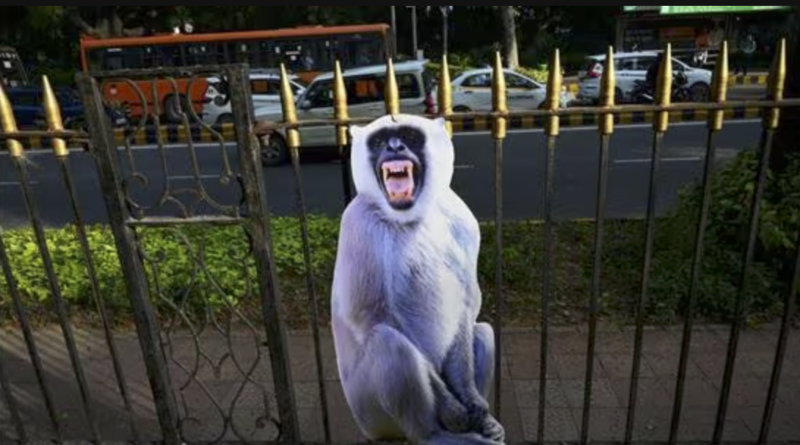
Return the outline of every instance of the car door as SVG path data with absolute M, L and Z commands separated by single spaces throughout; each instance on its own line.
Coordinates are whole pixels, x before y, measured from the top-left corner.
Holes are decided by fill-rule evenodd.
M 491 72 L 487 71 L 470 75 L 464 79 L 454 92 L 453 105 L 455 109 L 463 106 L 473 110 L 491 110 Z
M 622 57 L 615 60 L 616 79 L 617 87 L 622 93 L 624 97 L 629 97 L 637 80 L 645 80 L 648 66 L 646 56 L 640 56 L 636 57 Z M 642 64 L 640 66 L 640 60 Z
M 513 72 L 505 72 L 505 78 L 507 93 L 507 105 L 510 110 L 523 110 L 536 109 L 544 99 L 543 94 L 544 88 L 540 88 L 537 84 Z
M 333 100 L 332 79 L 323 79 L 313 83 L 302 97 L 298 104 L 297 109 L 298 120 L 330 119 L 334 117 Z M 305 146 L 328 145 L 335 141 L 335 136 L 333 126 L 312 126 L 310 127 L 300 127 L 301 145 Z
M 259 108 L 267 105 L 278 104 L 280 103 L 279 84 L 272 79 L 260 78 L 260 79 L 251 79 L 251 85 L 252 101 L 255 108 Z

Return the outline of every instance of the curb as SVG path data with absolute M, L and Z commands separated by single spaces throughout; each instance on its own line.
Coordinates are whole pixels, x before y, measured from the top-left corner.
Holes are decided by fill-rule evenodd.
M 233 124 L 223 124 L 209 127 L 197 125 L 188 127 L 191 135 L 187 140 L 186 126 L 161 126 L 157 133 L 153 127 L 145 127 L 135 132 L 130 130 L 115 130 L 115 141 L 121 147 L 126 145 L 126 139 L 131 146 L 154 145 L 160 142 L 164 144 L 185 143 L 190 140 L 195 143 L 219 143 L 236 140 Z M 451 120 L 454 132 L 488 131 L 492 128 L 492 119 L 480 118 L 466 118 Z M 545 127 L 548 119 L 544 116 L 519 116 L 508 119 L 508 129 L 536 129 Z M 560 123 L 561 128 L 598 125 L 598 114 L 584 113 L 575 115 L 561 116 Z M 614 123 L 618 125 L 652 123 L 654 112 L 623 112 L 615 115 Z M 710 110 L 691 110 L 676 110 L 670 112 L 670 122 L 683 122 L 706 121 Z M 762 114 L 761 109 L 756 107 L 739 107 L 731 109 L 725 109 L 725 120 L 738 120 L 760 118 Z M 50 147 L 50 138 L 37 136 L 22 139 L 23 145 L 28 148 L 38 149 Z

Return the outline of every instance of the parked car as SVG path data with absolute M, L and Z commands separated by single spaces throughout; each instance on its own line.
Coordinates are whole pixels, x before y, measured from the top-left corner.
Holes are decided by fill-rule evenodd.
M 212 77 L 208 79 L 209 85 L 205 95 L 206 99 L 203 111 L 203 121 L 209 125 L 232 122 L 232 115 L 231 106 L 225 82 L 217 77 Z M 280 104 L 280 75 L 278 70 L 272 71 L 251 71 L 250 78 L 250 84 L 254 109 L 269 105 Z M 296 75 L 289 75 L 289 82 L 295 99 L 305 90 L 305 86 Z
M 639 51 L 641 52 L 618 53 L 614 55 L 614 65 L 616 76 L 615 102 L 620 103 L 630 102 L 636 81 L 645 81 L 648 68 L 657 60 L 658 51 Z M 579 92 L 576 99 L 583 102 L 595 103 L 599 102 L 600 86 L 600 81 L 606 58 L 605 54 L 587 56 L 585 69 L 578 73 L 579 83 Z M 679 72 L 685 75 L 687 80 L 687 86 L 691 94 L 691 102 L 704 102 L 709 101 L 712 72 L 706 69 L 693 67 L 673 57 L 672 62 L 673 72 Z
M 492 111 L 492 67 L 466 70 L 452 81 L 453 111 L 458 112 L 481 111 Z M 510 111 L 528 110 L 544 107 L 547 93 L 547 86 L 511 69 L 504 69 L 504 73 L 507 92 L 507 105 Z M 565 87 L 561 90 L 561 106 L 566 107 L 571 100 L 571 95 L 567 92 Z
M 379 117 L 385 113 L 384 100 L 384 88 L 386 65 L 374 65 L 346 70 L 342 73 L 347 94 L 349 113 L 351 117 Z M 432 114 L 436 112 L 433 96 L 434 77 L 425 68 L 426 60 L 420 60 L 394 63 L 395 76 L 399 91 L 401 112 L 411 114 Z M 297 116 L 300 121 L 316 119 L 334 118 L 333 72 L 326 72 L 316 77 L 296 100 Z M 262 162 L 266 165 L 275 165 L 287 161 L 288 153 L 284 130 L 280 130 L 262 139 Z M 301 127 L 299 131 L 303 148 L 316 147 L 330 147 L 336 145 L 335 129 L 333 125 L 325 126 Z M 255 109 L 255 117 L 257 121 L 279 122 L 284 120 L 280 103 Z
M 43 104 L 44 92 L 43 88 L 32 86 L 6 88 L 5 90 L 12 107 L 17 126 L 21 129 L 41 129 L 48 128 Z M 60 106 L 61 115 L 65 129 L 81 129 L 84 124 L 84 107 L 77 93 L 70 89 L 59 88 L 54 90 L 58 102 Z

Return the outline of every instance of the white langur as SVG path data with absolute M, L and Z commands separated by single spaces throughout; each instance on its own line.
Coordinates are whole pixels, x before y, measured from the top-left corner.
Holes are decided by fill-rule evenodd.
M 489 413 L 488 394 L 494 375 L 494 331 L 489 324 L 476 322 L 482 303 L 477 274 L 480 234 L 478 222 L 464 202 L 450 187 L 454 166 L 454 149 L 443 120 L 402 114 L 382 117 L 365 126 L 352 126 L 351 168 L 357 193 L 342 216 L 332 293 L 332 326 L 339 373 L 345 396 L 359 428 L 372 440 L 404 439 L 421 444 L 504 444 L 504 427 Z

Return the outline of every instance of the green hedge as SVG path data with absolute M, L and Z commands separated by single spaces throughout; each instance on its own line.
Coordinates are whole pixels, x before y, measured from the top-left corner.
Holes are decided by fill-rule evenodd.
M 228 314 L 234 309 L 253 320 L 260 318 L 260 303 L 255 290 L 255 270 L 244 228 L 209 226 L 170 228 L 150 228 L 138 230 L 155 307 L 161 316 L 206 317 L 214 313 Z M 755 159 L 748 151 L 715 176 L 703 268 L 696 305 L 698 317 L 716 321 L 730 321 L 738 286 Z M 751 321 L 769 319 L 780 312 L 786 280 L 779 274 L 787 269 L 800 214 L 796 203 L 800 197 L 800 162 L 794 162 L 786 174 L 771 178 L 763 206 L 758 250 L 750 278 Z M 649 323 L 670 323 L 679 321 L 687 302 L 699 189 L 696 185 L 687 188 L 674 212 L 656 222 L 656 235 L 646 316 Z M 536 325 L 540 312 L 543 264 L 543 227 L 540 221 L 505 221 L 503 228 L 503 291 L 507 324 Z M 631 322 L 640 292 L 644 220 L 613 221 L 606 221 L 603 237 L 602 291 L 599 300 L 600 315 L 611 322 Z M 555 223 L 552 306 L 552 324 L 583 322 L 591 293 L 594 224 L 590 220 Z M 297 218 L 283 217 L 270 220 L 274 257 L 287 320 L 291 326 L 307 326 L 310 313 L 300 228 Z M 63 295 L 74 315 L 96 321 L 93 298 L 81 252 L 72 227 L 47 230 L 48 244 Z M 33 234 L 28 228 L 2 232 L 20 292 L 29 310 L 41 320 L 52 318 L 50 292 Z M 110 314 L 117 322 L 129 322 L 131 308 L 120 270 L 113 237 L 106 226 L 87 227 L 101 293 Z M 312 215 L 309 224 L 313 285 L 320 308 L 320 321 L 328 320 L 328 306 L 339 225 L 339 219 Z M 484 317 L 491 320 L 495 301 L 494 225 L 482 223 L 482 243 L 478 273 L 484 296 Z M 7 322 L 11 316 L 7 284 L 0 279 L 0 310 Z

